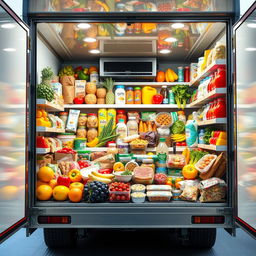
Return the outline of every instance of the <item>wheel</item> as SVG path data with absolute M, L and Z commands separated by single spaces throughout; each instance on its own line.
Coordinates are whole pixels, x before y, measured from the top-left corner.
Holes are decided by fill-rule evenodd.
M 188 229 L 188 233 L 189 245 L 193 247 L 198 248 L 210 249 L 214 246 L 216 239 L 216 228 L 191 228 L 193 229 Z
M 77 239 L 77 234 L 76 229 L 60 228 L 44 228 L 44 240 L 46 245 L 50 248 L 70 248 L 75 247 Z

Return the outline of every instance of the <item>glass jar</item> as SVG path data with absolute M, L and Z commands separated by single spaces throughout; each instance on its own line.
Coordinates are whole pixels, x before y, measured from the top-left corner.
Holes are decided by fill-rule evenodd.
M 87 114 L 85 113 L 80 113 L 78 121 L 78 126 L 86 126 L 87 118 Z
M 168 97 L 169 99 L 168 95 L 169 97 L 168 93 L 169 95 L 168 91 L 167 86 L 163 85 L 165 86 L 162 86 L 160 93 L 163 97 L 162 104 L 168 104 L 169 102 L 169 100 Z
M 60 112 L 59 114 L 59 118 L 63 121 L 64 125 L 65 128 L 66 126 L 66 125 L 68 117 L 68 112 Z
M 127 87 L 126 90 L 126 104 L 134 104 L 134 92 L 133 87 Z
M 129 152 L 129 145 L 128 143 L 124 143 L 120 141 L 120 142 L 117 143 L 118 153 L 121 154 L 128 154 Z
M 117 110 L 116 123 L 118 123 L 120 119 L 123 119 L 125 124 L 127 121 L 127 117 L 124 110 Z
M 98 136 L 98 130 L 95 128 L 89 128 L 87 132 L 87 141 L 90 142 Z
M 87 119 L 87 128 L 97 128 L 98 126 L 98 119 L 97 114 L 93 113 L 89 113 Z
M 78 128 L 76 134 L 77 138 L 86 138 L 87 131 L 86 130 L 85 126 L 78 126 Z
M 141 87 L 135 87 L 134 90 L 134 104 L 141 104 L 142 98 L 142 96 Z

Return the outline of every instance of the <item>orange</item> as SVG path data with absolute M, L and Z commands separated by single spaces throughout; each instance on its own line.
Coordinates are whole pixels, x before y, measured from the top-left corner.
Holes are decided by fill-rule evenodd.
M 44 182 L 48 182 L 54 178 L 54 172 L 50 167 L 44 166 L 40 168 L 37 174 L 39 180 Z
M 49 186 L 53 189 L 56 185 L 57 187 L 57 180 L 56 179 L 52 179 L 51 181 L 50 179 Z
M 84 189 L 84 185 L 80 182 L 73 182 L 75 183 L 71 183 L 69 187 L 70 190 L 74 188 L 79 188 L 82 192 Z
M 39 180 L 37 180 L 36 185 L 36 187 L 38 187 L 42 185 L 50 185 L 46 182 L 43 182 Z
M 94 66 L 91 66 L 89 69 L 89 73 L 92 73 L 94 71 L 98 72 L 98 68 Z
M 53 190 L 53 196 L 55 200 L 59 201 L 63 201 L 67 199 L 69 191 L 69 187 L 68 189 L 67 187 L 62 185 L 60 185 L 56 186 Z
M 0 199 L 6 201 L 15 199 L 19 196 L 18 195 L 19 188 L 16 186 L 9 185 L 7 186 L 0 187 Z
M 73 202 L 79 202 L 81 201 L 83 192 L 82 192 L 80 188 L 73 188 L 69 191 L 68 196 L 70 201 Z
M 161 71 L 158 71 L 157 74 L 156 81 L 159 82 L 164 82 L 165 80 L 165 72 Z
M 52 196 L 52 192 L 53 192 L 51 187 L 48 185 L 39 185 L 41 186 L 37 187 L 36 194 L 38 199 L 41 200 L 49 200 Z

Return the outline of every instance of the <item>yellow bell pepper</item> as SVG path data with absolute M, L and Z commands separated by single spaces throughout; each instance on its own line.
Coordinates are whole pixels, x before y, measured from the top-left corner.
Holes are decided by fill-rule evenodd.
M 227 140 L 226 139 L 222 139 L 218 138 L 216 142 L 216 146 L 227 145 Z

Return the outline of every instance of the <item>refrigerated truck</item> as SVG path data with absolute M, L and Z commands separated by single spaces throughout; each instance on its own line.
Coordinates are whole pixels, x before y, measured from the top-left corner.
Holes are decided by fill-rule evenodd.
M 255 216 L 256 202 L 255 190 L 256 184 L 254 135 L 255 127 L 255 75 L 254 68 L 256 48 L 255 42 L 256 20 L 255 2 L 239 20 L 238 17 L 238 1 L 206 1 L 206 7 L 198 8 L 179 8 L 180 1 L 151 1 L 151 9 L 145 9 L 147 5 L 143 5 L 143 12 L 135 8 L 130 12 L 113 5 L 113 1 L 106 1 L 110 7 L 110 12 L 91 8 L 72 9 L 61 5 L 62 1 L 42 1 L 29 1 L 28 17 L 25 24 L 4 2 L 0 0 L 0 51 L 1 67 L 0 72 L 1 94 L 1 159 L 0 196 L 1 200 L 0 229 L 0 237 L 2 242 L 22 227 L 26 227 L 28 237 L 36 228 L 43 228 L 45 241 L 49 247 L 68 246 L 74 245 L 78 233 L 85 232 L 89 229 L 121 229 L 125 228 L 144 229 L 152 228 L 169 229 L 177 233 L 180 240 L 186 239 L 194 246 L 211 248 L 214 244 L 216 236 L 216 228 L 225 228 L 231 235 L 235 235 L 237 224 L 253 236 L 256 234 L 256 220 Z M 80 49 L 71 50 L 69 43 L 73 43 L 67 32 L 66 42 L 57 32 L 59 26 L 66 27 L 70 24 L 119 23 L 121 22 L 131 24 L 138 22 L 164 24 L 183 24 L 190 28 L 203 26 L 198 35 L 188 50 L 174 51 L 174 55 L 165 56 L 158 53 L 153 38 L 141 37 L 134 46 L 129 37 L 125 39 L 126 49 L 133 49 L 134 52 L 121 52 L 122 56 L 111 45 L 107 57 L 153 57 L 157 59 L 159 67 L 164 69 L 171 63 L 174 67 L 188 65 L 192 62 L 197 62 L 197 58 L 203 55 L 205 49 L 212 48 L 218 40 L 226 41 L 226 60 L 220 65 L 226 65 L 227 85 L 225 94 L 227 105 L 227 117 L 224 123 L 214 124 L 228 131 L 228 144 L 225 151 L 228 161 L 225 179 L 228 187 L 226 202 L 206 203 L 180 201 L 167 203 L 153 203 L 147 202 L 143 204 L 102 203 L 96 204 L 47 201 L 37 201 L 35 196 L 36 180 L 36 159 L 37 155 L 35 142 L 37 131 L 35 122 L 36 116 L 36 85 L 40 78 L 40 71 L 46 66 L 51 66 L 56 74 L 61 67 L 68 64 L 90 63 L 94 64 L 99 61 L 99 56 L 86 55 Z M 171 3 L 171 9 L 164 12 L 160 11 L 160 2 Z M 82 108 L 86 112 L 100 107 L 94 105 L 86 106 Z M 146 80 L 144 84 L 161 87 L 158 83 Z M 104 45 L 113 41 L 121 38 L 105 38 Z M 126 82 L 130 85 L 143 84 L 142 79 L 135 82 Z M 195 109 L 190 105 L 185 111 L 189 114 Z M 147 43 L 151 47 L 143 53 Z M 145 110 L 145 106 L 141 105 L 137 109 Z M 168 106 L 164 108 L 170 110 L 176 107 Z M 161 105 L 157 110 L 164 110 Z M 63 106 L 68 110 L 70 106 Z

